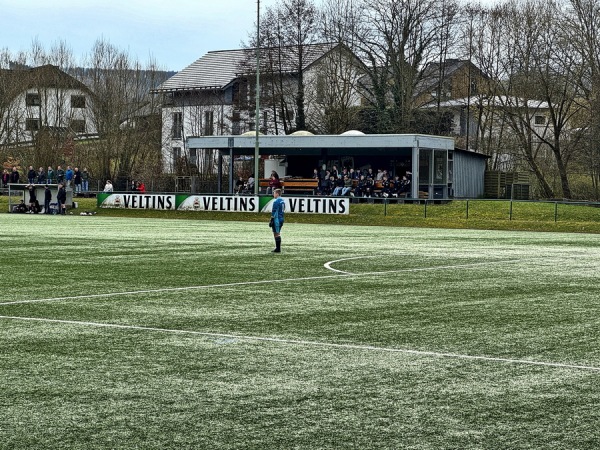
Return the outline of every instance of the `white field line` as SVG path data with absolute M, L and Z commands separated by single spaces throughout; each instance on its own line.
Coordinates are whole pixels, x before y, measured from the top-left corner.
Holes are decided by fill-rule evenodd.
M 0 303 L 1 306 L 47 302 L 86 299 L 156 293 L 171 292 L 217 288 L 224 288 L 249 285 L 254 285 L 287 282 L 299 282 L 313 280 L 319 280 L 343 277 L 379 276 L 395 273 L 450 269 L 461 268 L 467 268 L 498 263 L 506 263 L 521 262 L 522 260 L 515 259 L 509 260 L 487 261 L 483 262 L 444 266 L 404 269 L 385 271 L 357 273 L 348 273 L 344 272 L 328 275 L 293 278 L 238 282 L 230 283 L 169 288 L 163 288 L 95 294 L 24 300 L 18 300 Z
M 188 335 L 249 341 L 267 342 L 300 346 L 307 346 L 351 350 L 405 354 L 429 357 L 446 358 L 526 365 L 531 365 L 556 368 L 586 370 L 600 372 L 600 367 L 529 360 L 469 355 L 462 354 L 404 349 L 354 344 L 344 344 L 302 340 L 268 337 L 239 335 L 224 333 L 216 333 L 187 330 L 167 329 L 163 328 L 80 321 L 14 316 L 0 316 L 0 319 L 8 320 L 41 322 L 125 330 L 144 331 Z
M 336 269 L 335 269 L 330 265 L 340 262 L 358 259 L 374 258 L 377 256 L 356 256 L 358 257 L 353 257 L 340 259 L 332 261 L 330 261 L 324 264 L 324 267 L 329 270 L 339 273 L 344 274 L 353 274 L 350 272 L 344 271 Z

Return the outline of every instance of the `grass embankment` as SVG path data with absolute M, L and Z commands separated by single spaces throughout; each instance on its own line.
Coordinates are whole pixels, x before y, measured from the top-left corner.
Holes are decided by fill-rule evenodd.
M 291 214 L 286 215 L 287 223 L 306 223 L 387 226 L 461 229 L 481 229 L 568 232 L 600 233 L 600 208 L 582 204 L 569 204 L 549 202 L 516 202 L 492 200 L 458 200 L 443 204 L 387 204 L 351 204 L 349 215 Z M 96 207 L 96 199 L 77 199 L 80 208 L 72 212 L 93 211 L 102 216 L 160 218 L 198 220 L 224 220 L 254 222 L 267 221 L 266 214 L 241 213 L 110 209 L 101 209 Z M 6 213 L 8 209 L 8 197 L 0 195 L 0 213 Z

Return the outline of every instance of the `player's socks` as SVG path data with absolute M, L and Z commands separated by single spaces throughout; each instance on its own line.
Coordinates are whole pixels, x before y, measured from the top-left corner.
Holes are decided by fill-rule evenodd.
M 277 237 L 275 237 L 275 241 L 276 245 L 275 252 L 280 252 L 281 250 L 281 237 L 279 236 Z

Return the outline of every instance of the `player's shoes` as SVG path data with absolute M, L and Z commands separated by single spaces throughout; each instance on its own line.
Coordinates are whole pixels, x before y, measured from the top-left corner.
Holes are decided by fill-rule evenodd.
M 272 250 L 272 253 L 279 253 L 282 251 L 279 249 L 276 249 Z

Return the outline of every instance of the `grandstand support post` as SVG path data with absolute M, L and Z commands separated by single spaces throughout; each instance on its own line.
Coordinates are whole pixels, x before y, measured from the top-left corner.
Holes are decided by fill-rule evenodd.
M 219 151 L 218 157 L 217 176 L 217 193 L 220 194 L 222 190 L 221 185 L 222 185 L 223 165 L 223 157 L 221 152 Z

